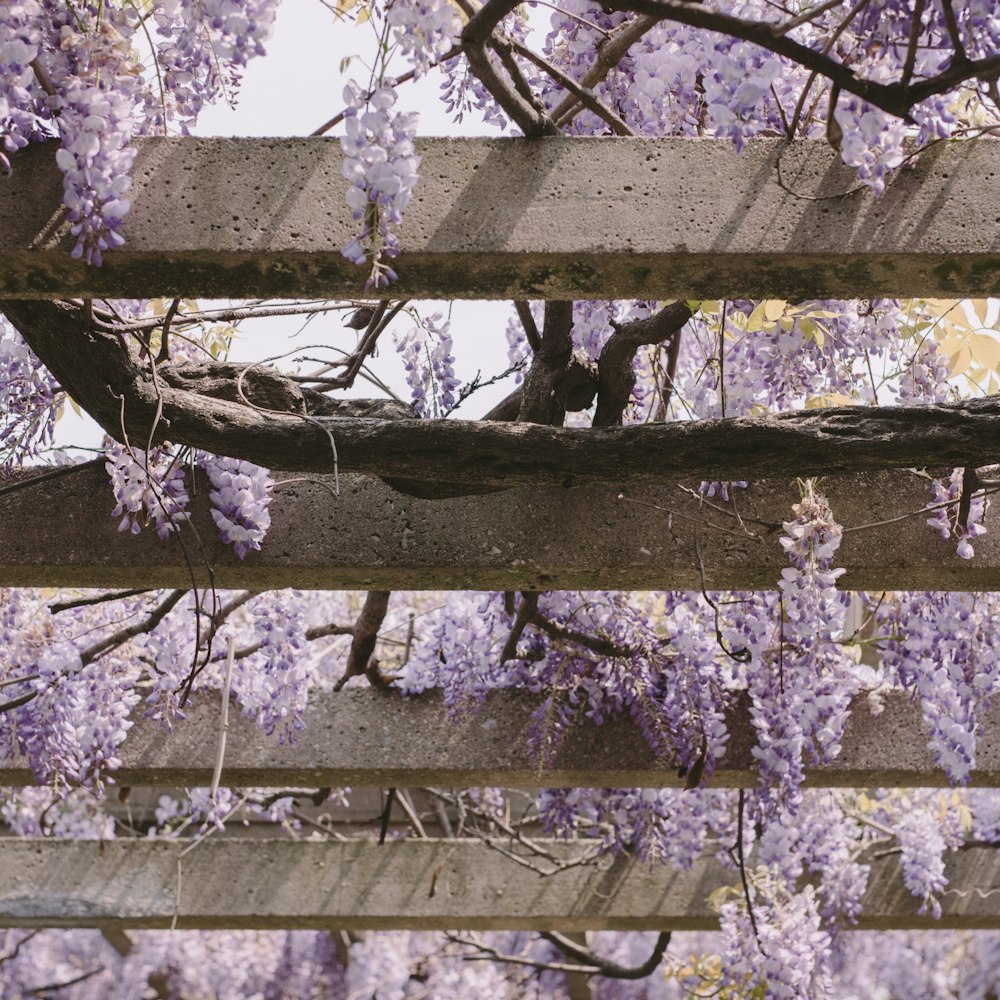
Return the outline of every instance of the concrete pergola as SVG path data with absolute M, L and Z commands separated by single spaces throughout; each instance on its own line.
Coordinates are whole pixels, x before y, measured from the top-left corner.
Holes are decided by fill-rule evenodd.
M 945 143 L 923 154 L 876 200 L 822 144 L 756 141 L 738 158 L 727 144 L 673 140 L 423 140 L 422 178 L 407 220 L 393 296 L 467 298 L 985 296 L 1000 291 L 1000 178 L 1000 143 Z M 233 927 L 699 929 L 715 925 L 707 894 L 739 879 L 735 871 L 706 860 L 685 873 L 620 859 L 543 875 L 509 858 L 512 846 L 458 840 L 304 843 L 209 839 L 184 855 L 184 844 L 118 841 L 101 844 L 9 841 L 0 855 L 0 926 Z M 402 589 L 749 589 L 773 587 L 786 562 L 776 537 L 799 493 L 794 482 L 758 482 L 732 507 L 698 498 L 692 486 L 527 490 L 448 500 L 417 500 L 347 469 L 339 500 L 317 483 L 293 484 L 274 495 L 269 541 L 243 561 L 209 542 L 215 585 L 223 588 Z M 46 146 L 16 154 L 12 176 L 0 180 L 0 298 L 199 296 L 371 296 L 339 250 L 353 235 L 336 141 L 176 139 L 140 142 L 125 245 L 96 270 L 71 260 L 60 210 L 61 178 Z M 449 719 L 438 696 L 405 700 L 375 692 L 347 691 L 315 698 L 297 743 L 279 748 L 244 721 L 231 723 L 223 780 L 232 784 L 335 786 L 680 786 L 676 773 L 656 763 L 636 727 L 627 721 L 572 732 L 551 768 L 540 774 L 524 750 L 531 696 L 496 692 L 476 717 Z M 117 533 L 103 471 L 90 467 L 71 471 L 21 471 L 0 481 L 0 586 L 187 587 L 192 579 L 177 545 Z M 925 529 L 926 478 L 899 470 L 829 478 L 823 486 L 847 531 L 838 557 L 847 589 L 997 589 L 1000 585 L 1000 532 L 991 512 L 974 561 L 964 562 Z M 838 761 L 809 775 L 812 786 L 942 786 L 915 705 L 893 696 L 880 716 L 856 705 Z M 976 847 L 952 855 L 942 923 L 919 915 L 892 857 L 876 861 L 861 926 L 1000 928 L 995 850 Z M 138 717 L 123 748 L 119 782 L 136 786 L 203 785 L 210 779 L 217 743 L 218 703 L 205 698 L 171 735 Z M 750 787 L 756 783 L 749 715 L 740 709 L 730 721 L 733 737 L 714 787 Z M 978 747 L 974 785 L 1000 785 L 1000 714 L 994 709 Z M 30 784 L 35 779 L 23 761 L 0 761 L 3 784 Z M 214 538 L 203 489 L 192 506 L 203 539 Z M 545 849 L 568 857 L 587 845 L 559 843 Z
M 847 298 L 912 295 L 958 297 L 1000 294 L 1000 216 L 988 207 L 1000 203 L 1000 151 L 990 139 L 939 144 L 918 156 L 876 199 L 827 145 L 814 141 L 752 140 L 738 157 L 727 140 L 542 138 L 538 139 L 425 139 L 417 142 L 422 176 L 408 210 L 397 267 L 401 280 L 380 292 L 387 298 Z M 108 255 L 100 270 L 69 259 L 68 227 L 61 220 L 62 179 L 50 148 L 39 145 L 18 153 L 0 189 L 0 298 L 203 296 L 207 297 L 373 297 L 363 286 L 366 275 L 339 252 L 358 230 L 346 205 L 338 139 L 176 139 L 139 140 L 124 247 Z

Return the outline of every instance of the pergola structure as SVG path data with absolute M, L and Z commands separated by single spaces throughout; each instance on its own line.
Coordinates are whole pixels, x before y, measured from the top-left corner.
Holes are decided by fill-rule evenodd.
M 728 145 L 687 140 L 423 140 L 422 180 L 409 212 L 392 296 L 467 298 L 988 296 L 1000 290 L 1000 144 L 984 141 L 942 145 L 923 153 L 877 200 L 821 144 L 758 141 L 738 158 Z M 441 838 L 300 843 L 218 837 L 198 844 L 120 840 L 106 843 L 8 840 L 0 854 L 0 926 L 244 928 L 705 929 L 716 923 L 706 897 L 734 875 L 708 859 L 685 873 L 621 858 L 577 865 L 585 842 L 533 844 L 548 867 L 524 864 L 525 843 Z M 297 483 L 276 494 L 265 548 L 242 561 L 208 541 L 215 585 L 222 588 L 405 589 L 754 589 L 773 587 L 786 561 L 777 537 L 795 499 L 795 453 L 750 456 L 772 476 L 749 491 L 738 510 L 702 499 L 683 484 L 609 470 L 555 486 L 529 470 L 508 493 L 431 500 L 403 495 L 373 476 L 352 474 L 352 429 L 346 425 L 339 500 L 319 483 Z M 362 279 L 339 253 L 356 227 L 344 203 L 338 144 L 327 140 L 213 140 L 184 138 L 141 142 L 124 246 L 95 270 L 70 259 L 59 209 L 61 178 L 45 146 L 17 154 L 13 176 L 0 180 L 0 299 L 176 296 L 359 296 Z M 626 721 L 576 730 L 542 774 L 530 764 L 525 747 L 531 695 L 497 691 L 476 717 L 450 719 L 437 695 L 405 700 L 376 690 L 315 696 L 299 741 L 279 748 L 243 720 L 230 724 L 223 777 L 230 784 L 377 787 L 680 786 L 677 774 L 655 761 L 636 726 Z M 102 470 L 83 468 L 20 472 L 0 481 L 0 586 L 187 587 L 192 577 L 176 545 L 116 532 Z M 972 563 L 924 537 L 925 480 L 905 468 L 913 458 L 859 448 L 839 418 L 814 425 L 818 472 L 829 459 L 839 471 L 823 487 L 846 530 L 838 557 L 847 589 L 997 589 L 1000 583 L 1000 534 L 993 514 Z M 855 707 L 837 762 L 809 774 L 812 786 L 942 786 L 915 705 L 895 695 L 876 716 L 864 702 Z M 860 927 L 1000 928 L 997 851 L 981 846 L 951 856 L 941 922 L 920 915 L 893 856 L 875 861 Z M 121 752 L 120 784 L 141 787 L 208 784 L 215 760 L 219 701 L 206 696 L 172 734 L 138 718 Z M 921 427 L 930 465 L 985 464 L 999 451 L 998 411 L 986 404 L 940 409 L 941 426 Z M 726 759 L 711 781 L 718 788 L 756 784 L 749 715 L 737 709 Z M 973 784 L 1000 785 L 1000 708 L 994 708 L 978 746 Z M 35 780 L 22 760 L 0 761 L 0 783 L 19 786 Z M 193 501 L 194 521 L 211 538 L 206 489 Z

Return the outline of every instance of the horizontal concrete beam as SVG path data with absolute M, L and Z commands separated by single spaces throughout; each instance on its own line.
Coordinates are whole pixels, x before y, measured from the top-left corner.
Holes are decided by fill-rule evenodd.
M 183 855 L 187 843 L 120 840 L 97 842 L 11 839 L 0 853 L 0 927 L 164 928 L 175 922 L 178 928 L 313 928 L 466 930 L 699 930 L 716 928 L 718 919 L 705 900 L 717 888 L 740 885 L 738 873 L 713 859 L 700 860 L 688 871 L 621 858 L 541 875 L 477 840 L 414 840 L 390 842 L 379 848 L 373 841 L 323 842 L 254 841 L 209 838 Z M 895 856 L 874 860 L 859 929 L 1000 929 L 1000 911 L 988 890 L 1000 877 L 1000 856 L 994 848 L 975 848 L 948 855 L 946 871 L 951 886 L 943 896 L 940 922 L 918 914 L 919 902 L 906 891 Z M 547 842 L 543 849 L 566 861 L 587 850 L 587 842 Z M 524 856 L 524 848 L 501 842 L 499 846 Z M 552 870 L 549 861 L 537 858 L 538 869 Z
M 214 568 L 214 584 L 220 588 L 385 589 L 698 589 L 702 584 L 717 589 L 773 589 L 787 560 L 777 538 L 800 494 L 796 483 L 765 481 L 738 495 L 735 505 L 702 503 L 680 486 L 629 489 L 624 500 L 616 490 L 590 488 L 515 490 L 486 496 L 424 501 L 399 493 L 373 477 L 343 476 L 340 499 L 332 497 L 332 482 L 298 482 L 275 489 L 271 506 L 272 526 L 262 550 L 241 560 L 220 543 L 208 510 L 208 488 L 202 479 L 191 506 L 204 554 L 190 533 L 187 544 L 199 585 L 209 583 L 206 562 Z M 162 542 L 148 529 L 138 536 L 118 533 L 113 499 L 104 469 L 87 467 L 30 482 L 41 470 L 18 472 L 0 481 L 0 586 L 139 587 L 188 587 L 191 583 L 189 564 L 177 539 Z M 847 570 L 839 583 L 844 589 L 1000 590 L 1000 509 L 995 503 L 987 517 L 988 534 L 977 540 L 975 559 L 963 560 L 925 525 L 928 481 L 905 470 L 825 478 L 822 486 L 846 532 L 836 562 Z
M 739 157 L 727 140 L 550 138 L 546 139 L 426 139 L 418 142 L 422 176 L 400 234 L 399 281 L 382 293 L 411 298 L 852 298 L 878 295 L 979 296 L 1000 294 L 1000 216 L 981 207 L 1000 202 L 1000 147 L 989 141 L 942 144 L 920 155 L 913 169 L 894 174 L 883 197 L 876 199 L 825 143 L 753 139 Z M 124 249 L 108 254 L 100 270 L 71 260 L 53 143 L 12 155 L 13 174 L 0 179 L 0 297 L 106 296 L 329 297 L 365 295 L 365 272 L 348 263 L 339 251 L 359 230 L 346 207 L 340 143 L 335 139 L 214 139 L 188 138 L 139 140 Z
M 234 787 L 450 787 L 495 786 L 511 788 L 562 787 L 683 787 L 675 767 L 656 761 L 638 726 L 629 718 L 598 726 L 584 721 L 570 731 L 550 767 L 541 772 L 527 751 L 531 713 L 540 700 L 528 692 L 498 691 L 491 694 L 477 714 L 451 719 L 439 694 L 405 699 L 393 692 L 357 690 L 313 695 L 303 729 L 292 744 L 279 745 L 246 719 L 230 719 L 222 781 Z M 887 698 L 884 712 L 873 716 L 865 698 L 858 699 L 846 728 L 839 757 L 829 765 L 807 772 L 807 783 L 814 787 L 921 787 L 949 785 L 945 776 L 935 765 L 919 708 L 900 693 Z M 217 695 L 195 700 L 172 733 L 138 713 L 121 751 L 116 781 L 124 786 L 205 786 L 210 783 L 218 744 L 219 702 Z M 751 787 L 757 785 L 756 739 L 745 704 L 730 714 L 727 753 L 708 783 L 713 787 Z M 985 715 L 971 784 L 1000 788 L 1000 705 Z M 32 785 L 36 780 L 23 759 L 0 759 L 0 786 Z

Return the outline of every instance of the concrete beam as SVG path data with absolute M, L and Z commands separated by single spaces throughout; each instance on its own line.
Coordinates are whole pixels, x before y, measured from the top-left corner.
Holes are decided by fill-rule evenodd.
M 235 787 L 450 787 L 495 786 L 511 788 L 564 787 L 684 787 L 674 766 L 656 761 L 637 725 L 629 718 L 597 726 L 585 721 L 570 731 L 551 766 L 541 772 L 527 752 L 530 715 L 540 700 L 528 692 L 498 691 L 491 694 L 476 715 L 450 718 L 439 693 L 405 699 L 394 693 L 358 690 L 313 694 L 304 727 L 292 744 L 277 745 L 246 718 L 230 718 L 222 782 Z M 806 774 L 811 787 L 946 787 L 950 783 L 934 761 L 918 707 L 900 693 L 887 698 L 884 712 L 873 716 L 865 698 L 858 699 L 847 725 L 839 757 L 831 764 Z M 218 743 L 219 696 L 195 699 L 172 733 L 136 712 L 132 728 L 120 752 L 121 765 L 114 778 L 124 786 L 183 787 L 209 785 Z M 709 782 L 712 787 L 755 787 L 758 781 L 756 741 L 746 704 L 730 713 L 728 752 Z M 1000 788 L 1000 704 L 985 715 L 971 785 Z M 0 786 L 32 785 L 37 781 L 23 759 L 0 759 Z
M 0 854 L 0 927 L 165 928 L 175 921 L 178 928 L 337 928 L 366 929 L 681 930 L 715 929 L 718 919 L 705 900 L 716 888 L 739 885 L 738 873 L 713 859 L 701 860 L 687 871 L 620 858 L 541 875 L 477 840 L 413 840 L 389 842 L 380 848 L 371 841 L 326 842 L 254 841 L 209 838 L 182 856 L 187 843 L 120 840 L 98 842 L 10 839 Z M 948 855 L 946 871 L 950 886 L 943 897 L 941 921 L 917 913 L 920 903 L 907 892 L 895 857 L 874 859 L 859 929 L 1000 929 L 1000 911 L 984 888 L 998 883 L 1000 855 L 992 848 L 975 848 Z M 548 841 L 544 850 L 561 859 L 579 857 L 588 844 Z M 524 849 L 504 843 L 497 846 L 524 855 Z M 539 869 L 552 869 L 549 861 L 537 859 Z
M 1000 147 L 986 141 L 942 144 L 920 155 L 913 169 L 894 174 L 883 197 L 876 199 L 825 143 L 754 139 L 740 157 L 726 140 L 549 138 L 545 139 L 425 139 L 416 144 L 422 158 L 421 179 L 402 230 L 397 283 L 382 293 L 411 298 L 850 298 L 880 295 L 981 296 L 1000 294 L 1000 215 L 980 209 L 1000 201 Z M 0 297 L 149 296 L 260 297 L 362 296 L 365 276 L 339 253 L 358 230 L 345 205 L 340 146 L 336 139 L 214 139 L 188 138 L 139 140 L 124 249 L 108 254 L 100 270 L 71 260 L 53 143 L 12 155 L 13 175 L 0 181 Z
M 208 488 L 202 479 L 191 504 L 203 554 L 190 533 L 187 544 L 199 585 L 209 584 L 206 562 L 214 568 L 214 584 L 220 588 L 385 589 L 700 589 L 703 580 L 708 589 L 774 589 L 787 560 L 777 538 L 800 494 L 795 482 L 765 481 L 740 494 L 735 504 L 704 505 L 681 486 L 628 489 L 626 500 L 608 488 L 520 489 L 492 495 L 426 501 L 402 495 L 373 477 L 343 476 L 340 499 L 317 482 L 298 482 L 275 490 L 271 508 L 272 526 L 262 551 L 240 560 L 220 543 L 208 510 Z M 137 587 L 190 587 L 189 565 L 177 539 L 162 542 L 148 529 L 138 536 L 119 533 L 104 469 L 88 467 L 32 480 L 42 470 L 20 471 L 0 481 L 0 586 Z M 825 478 L 822 487 L 847 531 L 836 562 L 848 570 L 839 582 L 844 589 L 1000 590 L 1000 507 L 994 504 L 985 521 L 990 531 L 976 542 L 976 558 L 964 561 L 926 526 L 927 480 L 905 470 Z

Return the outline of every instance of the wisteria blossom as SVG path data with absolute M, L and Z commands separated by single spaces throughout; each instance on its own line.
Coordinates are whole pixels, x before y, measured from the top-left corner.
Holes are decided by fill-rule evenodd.
M 270 525 L 270 515 L 268 511 L 272 481 L 268 470 L 244 461 L 204 455 L 199 462 L 207 474 L 212 487 L 209 496 L 213 506 L 212 515 L 223 541 L 233 545 L 238 556 L 242 559 L 252 550 L 259 550 Z
M 360 234 L 343 249 L 344 255 L 355 264 L 371 266 L 368 284 L 377 287 L 395 279 L 396 275 L 389 262 L 399 251 L 398 229 L 417 182 L 420 159 L 414 152 L 413 143 L 416 127 L 416 114 L 393 111 L 397 96 L 391 89 L 381 88 L 368 96 L 352 81 L 343 92 L 347 107 L 346 134 L 341 141 L 344 157 L 342 170 L 349 183 L 347 198 L 353 217 L 362 223 Z

